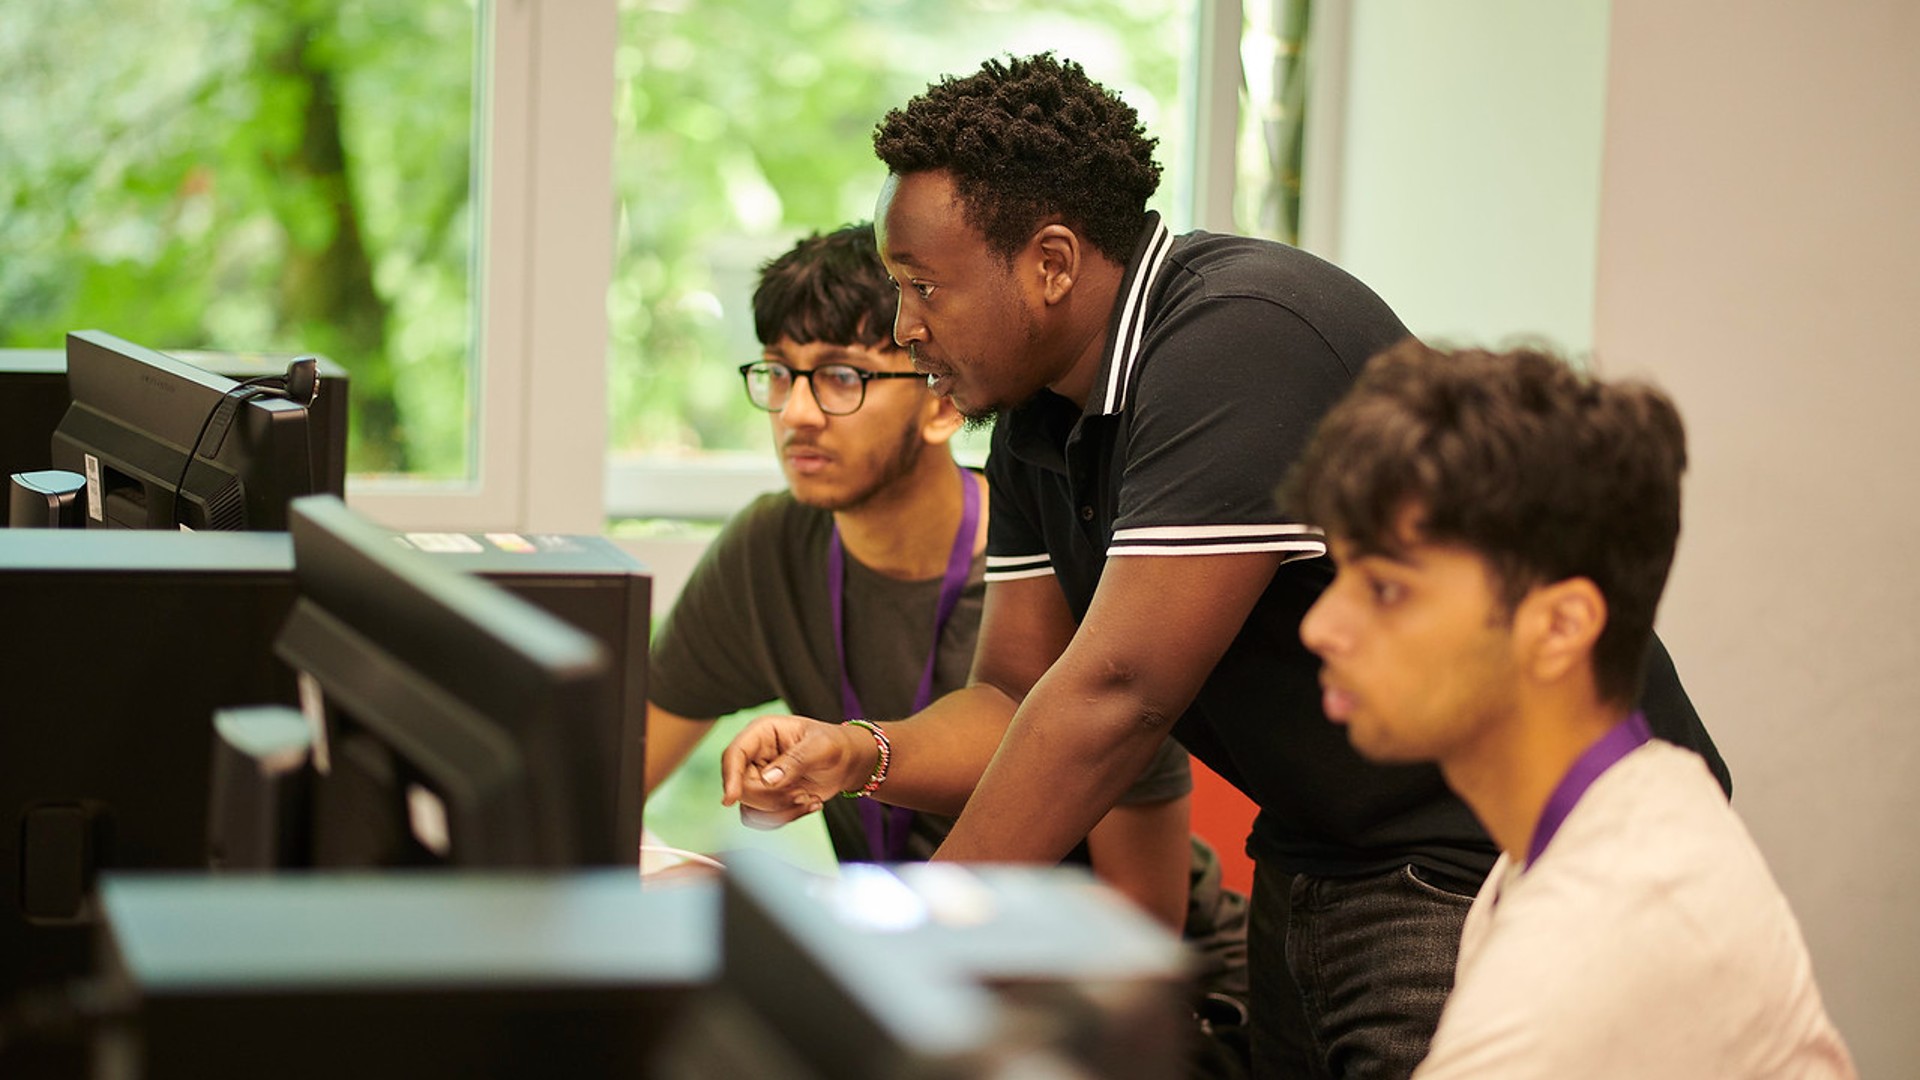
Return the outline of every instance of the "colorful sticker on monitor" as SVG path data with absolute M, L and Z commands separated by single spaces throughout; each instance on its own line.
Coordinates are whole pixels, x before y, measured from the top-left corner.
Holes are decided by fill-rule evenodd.
M 485 538 L 501 551 L 519 554 L 533 553 L 538 550 L 534 544 L 518 534 L 510 533 L 486 533 Z
M 469 535 L 458 533 L 406 533 L 406 539 L 420 551 L 435 553 L 474 553 L 483 551 L 485 547 Z

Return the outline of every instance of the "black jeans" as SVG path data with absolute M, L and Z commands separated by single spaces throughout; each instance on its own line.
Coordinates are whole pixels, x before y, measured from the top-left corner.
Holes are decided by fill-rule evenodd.
M 1424 1056 L 1453 978 L 1462 926 L 1472 897 L 1436 883 L 1434 874 L 1408 866 L 1373 876 L 1338 878 L 1283 874 L 1257 864 L 1249 936 L 1253 1059 L 1256 1077 L 1344 1080 L 1407 1077 Z

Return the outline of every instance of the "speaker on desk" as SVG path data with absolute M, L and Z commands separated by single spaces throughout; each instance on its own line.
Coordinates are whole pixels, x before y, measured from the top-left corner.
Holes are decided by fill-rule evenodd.
M 86 480 L 84 476 L 70 471 L 47 469 L 12 474 L 9 479 L 8 516 L 6 522 L 10 527 L 31 528 L 84 528 Z

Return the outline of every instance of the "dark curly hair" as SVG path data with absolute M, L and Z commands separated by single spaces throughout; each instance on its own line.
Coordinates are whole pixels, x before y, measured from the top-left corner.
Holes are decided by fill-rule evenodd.
M 875 129 L 874 145 L 877 156 L 895 176 L 942 169 L 952 176 L 967 219 L 1001 258 L 1010 260 L 1042 224 L 1058 221 L 1073 229 L 1110 260 L 1125 264 L 1144 225 L 1146 203 L 1158 186 L 1161 169 L 1152 157 L 1157 140 L 1145 135 L 1134 108 L 1089 78 L 1079 64 L 1044 53 L 1028 58 L 990 59 L 968 78 L 946 77 L 902 108 L 890 111 Z
M 1409 338 L 1370 360 L 1347 397 L 1330 410 L 1283 487 L 1280 500 L 1295 514 L 1365 552 L 1392 554 L 1403 548 L 1402 515 L 1410 509 L 1420 514 L 1419 540 L 1463 545 L 1488 561 L 1509 614 L 1533 586 L 1581 576 L 1593 581 L 1608 603 L 1608 618 L 1592 654 L 1596 683 L 1604 701 L 1629 706 L 1639 695 L 1645 651 L 1680 530 L 1680 478 L 1687 462 L 1683 424 L 1670 399 L 1648 384 L 1594 380 L 1547 353 L 1529 350 L 1440 352 Z
M 898 296 L 879 258 L 873 224 L 861 221 L 824 234 L 814 233 L 762 267 L 753 297 L 755 333 L 763 346 L 785 338 L 801 344 L 820 342 L 843 346 L 891 344 Z

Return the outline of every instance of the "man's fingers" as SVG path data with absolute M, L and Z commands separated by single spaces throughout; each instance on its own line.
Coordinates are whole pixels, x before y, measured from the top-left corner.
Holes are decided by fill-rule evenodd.
M 816 811 L 822 807 L 819 799 L 803 798 L 793 805 L 780 809 L 758 809 L 745 803 L 739 805 L 740 819 L 744 825 L 757 830 L 773 830 Z
M 769 788 L 778 788 L 786 779 L 790 773 L 804 773 L 804 769 L 799 768 L 792 754 L 783 754 L 772 762 L 762 767 L 760 771 L 761 782 Z
M 731 806 L 738 802 L 741 797 L 746 773 L 750 763 L 746 752 L 737 741 L 725 748 L 721 756 L 722 784 L 722 806 Z

